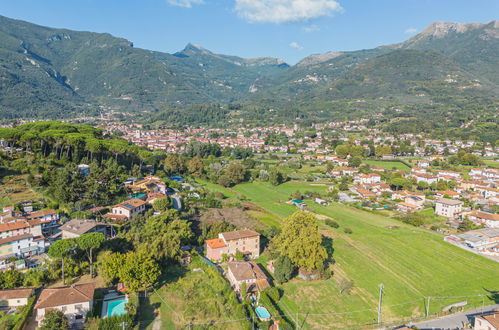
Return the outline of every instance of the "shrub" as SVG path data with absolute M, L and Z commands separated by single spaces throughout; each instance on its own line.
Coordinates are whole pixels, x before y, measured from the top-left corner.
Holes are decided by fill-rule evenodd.
M 348 228 L 345 228 L 344 231 L 346 234 L 352 234 L 353 233 L 352 229 Z
M 329 226 L 333 228 L 339 228 L 339 224 L 336 221 L 327 219 L 326 221 L 325 219 L 325 223 L 328 227 Z

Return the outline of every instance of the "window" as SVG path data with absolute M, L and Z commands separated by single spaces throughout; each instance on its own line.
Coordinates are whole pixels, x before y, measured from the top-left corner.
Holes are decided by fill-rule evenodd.
M 77 320 L 83 319 L 83 315 L 79 314 L 76 314 L 75 317 L 76 321 Z
M 66 306 L 62 306 L 60 310 L 64 313 L 67 309 Z

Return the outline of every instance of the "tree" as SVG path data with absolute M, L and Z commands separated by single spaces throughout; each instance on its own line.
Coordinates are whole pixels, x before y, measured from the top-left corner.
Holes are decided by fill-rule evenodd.
M 459 225 L 457 229 L 458 229 L 459 232 L 464 232 L 476 229 L 481 227 L 475 225 L 472 221 L 467 218 L 465 218 Z
M 67 319 L 62 311 L 56 309 L 52 309 L 47 311 L 43 320 L 40 327 L 37 329 L 44 330 L 66 330 L 70 328 Z
M 99 248 L 106 239 L 104 233 L 93 232 L 95 233 L 90 233 L 84 234 L 80 236 L 76 239 L 77 244 L 79 248 L 86 251 L 90 266 L 90 274 L 93 278 L 93 254 L 94 250 Z
M 390 146 L 385 145 L 382 145 L 375 147 L 375 153 L 376 157 L 380 157 L 384 155 L 392 154 L 392 150 Z
M 73 239 L 63 239 L 53 243 L 49 248 L 48 255 L 52 258 L 61 258 L 61 264 L 62 276 L 63 284 L 65 284 L 64 261 L 67 256 L 76 248 L 76 241 Z
M 161 260 L 162 259 L 179 260 L 182 252 L 181 247 L 188 244 L 193 235 L 190 227 L 190 223 L 179 218 L 177 211 L 173 210 L 169 210 L 161 214 L 148 218 L 145 224 L 138 233 L 131 233 L 131 238 L 135 243 L 139 250 L 150 254 Z
M 158 264 L 146 250 L 142 252 L 130 252 L 125 255 L 125 262 L 119 270 L 119 278 L 131 291 L 136 292 L 141 289 L 145 289 L 153 285 L 161 274 L 160 268 Z
M 354 282 L 352 280 L 344 279 L 340 281 L 340 292 L 341 294 L 345 293 L 349 294 L 350 291 L 353 287 Z
M 171 206 L 171 202 L 169 198 L 167 197 L 163 197 L 165 198 L 157 198 L 153 203 L 153 207 L 154 211 L 161 212 L 167 211 L 170 206 Z
M 122 266 L 125 262 L 125 255 L 120 253 L 111 253 L 107 250 L 106 253 L 99 257 L 100 264 L 99 269 L 99 273 L 104 279 L 107 284 L 113 284 L 117 280 L 119 280 L 119 276 L 120 270 Z
M 19 287 L 23 284 L 23 273 L 20 272 L 14 269 L 9 269 L 1 274 L 1 283 L 0 287 L 3 289 L 7 289 Z
M 287 282 L 292 278 L 293 274 L 295 271 L 295 267 L 289 257 L 280 255 L 276 260 L 274 264 L 274 275 L 276 279 L 279 283 L 283 283 Z
M 164 166 L 165 170 L 169 175 L 178 174 L 183 174 L 186 170 L 186 166 L 183 158 L 178 155 L 172 154 L 168 154 L 170 155 L 167 155 L 164 162 Z
M 351 157 L 348 162 L 349 166 L 354 167 L 359 167 L 361 165 L 362 161 L 362 159 L 358 156 L 354 156 L 356 157 Z
M 319 232 L 315 217 L 309 213 L 302 211 L 298 211 L 286 219 L 285 218 L 281 233 L 277 236 L 273 240 L 278 252 L 282 255 L 289 257 L 293 264 L 299 267 L 302 267 L 308 270 L 321 269 L 327 257 L 326 249 L 322 245 L 322 236 Z
M 199 177 L 203 175 L 204 173 L 204 164 L 201 158 L 197 157 L 194 157 L 188 161 L 187 167 L 188 171 L 191 175 L 195 177 Z
M 274 168 L 269 171 L 269 183 L 274 186 L 280 185 L 281 184 L 285 181 L 285 177 L 284 176 L 281 172 Z
M 244 181 L 247 173 L 247 171 L 241 164 L 235 163 L 231 163 L 225 170 L 223 174 L 219 179 L 219 183 L 227 187 L 229 187 L 235 185 Z
M 419 181 L 417 184 L 419 189 L 424 190 L 428 189 L 429 187 L 428 183 L 423 181 Z

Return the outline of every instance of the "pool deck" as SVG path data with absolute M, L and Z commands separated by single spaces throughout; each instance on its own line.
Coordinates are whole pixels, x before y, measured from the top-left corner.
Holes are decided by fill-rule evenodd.
M 122 301 L 127 301 L 128 303 L 128 297 L 125 295 L 118 294 L 113 292 L 114 293 L 109 293 L 104 296 L 101 314 L 101 318 L 104 318 L 109 317 L 108 312 L 108 304 L 111 302 L 119 300 Z

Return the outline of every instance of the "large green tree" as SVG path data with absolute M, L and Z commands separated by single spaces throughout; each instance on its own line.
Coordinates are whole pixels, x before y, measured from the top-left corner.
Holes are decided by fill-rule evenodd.
M 94 250 L 98 249 L 106 239 L 104 233 L 93 232 L 95 233 L 90 233 L 84 234 L 80 236 L 76 239 L 78 247 L 82 250 L 85 250 L 89 261 L 90 269 L 90 274 L 93 278 L 93 254 Z
M 322 268 L 327 257 L 327 253 L 322 243 L 322 236 L 319 232 L 315 217 L 311 214 L 303 211 L 299 211 L 285 219 L 280 234 L 274 238 L 274 243 L 278 251 L 281 255 L 286 256 L 292 261 L 294 265 L 310 270 L 318 269 Z
M 141 289 L 145 289 L 153 285 L 161 274 L 161 271 L 159 265 L 149 252 L 145 251 L 141 252 L 130 252 L 125 255 L 124 259 L 125 261 L 119 271 L 119 278 L 132 292 L 136 292 Z
M 65 284 L 65 274 L 64 269 L 65 259 L 73 252 L 77 245 L 75 239 L 63 239 L 53 243 L 49 248 L 48 255 L 52 258 L 56 258 L 61 259 L 61 267 L 63 284 Z
M 41 323 L 41 326 L 37 329 L 42 330 L 66 330 L 70 328 L 69 324 L 67 319 L 62 311 L 56 309 L 52 309 L 47 311 L 43 320 Z
M 144 227 L 137 233 L 133 234 L 133 239 L 139 251 L 143 251 L 151 254 L 160 260 L 171 259 L 179 260 L 181 253 L 181 247 L 188 244 L 193 235 L 190 227 L 190 223 L 180 219 L 176 210 L 168 210 L 159 215 L 148 218 Z

